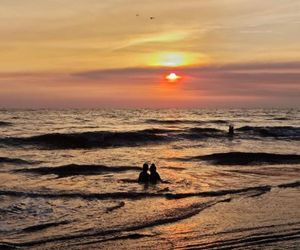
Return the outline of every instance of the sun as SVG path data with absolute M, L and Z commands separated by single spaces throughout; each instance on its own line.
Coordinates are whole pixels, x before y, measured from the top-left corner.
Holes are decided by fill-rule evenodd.
M 179 80 L 181 77 L 176 74 L 177 73 L 171 72 L 173 73 L 168 74 L 165 78 L 168 80 L 173 82 Z

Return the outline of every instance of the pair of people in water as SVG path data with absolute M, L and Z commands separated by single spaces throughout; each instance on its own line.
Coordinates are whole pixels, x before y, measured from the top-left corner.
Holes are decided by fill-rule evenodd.
M 140 183 L 150 183 L 155 184 L 162 181 L 160 177 L 160 176 L 156 170 L 156 167 L 154 163 L 151 164 L 150 169 L 150 174 L 148 173 L 149 167 L 147 163 L 144 163 L 143 165 L 143 169 L 139 176 L 138 181 Z

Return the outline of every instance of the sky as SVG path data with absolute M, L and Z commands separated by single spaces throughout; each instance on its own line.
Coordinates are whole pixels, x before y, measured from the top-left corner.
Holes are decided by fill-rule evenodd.
M 25 0 L 0 0 L 0 108 L 221 108 L 253 108 L 300 107 L 300 0 L 160 0 Z M 169 74 L 176 75 L 175 79 L 170 79 Z

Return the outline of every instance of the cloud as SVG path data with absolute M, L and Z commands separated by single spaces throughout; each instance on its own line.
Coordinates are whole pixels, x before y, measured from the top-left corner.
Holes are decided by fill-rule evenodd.
M 153 74 L 159 74 L 167 71 L 174 70 L 181 71 L 193 77 L 207 78 L 212 79 L 217 78 L 229 80 L 243 80 L 249 82 L 256 81 L 269 82 L 273 83 L 280 82 L 299 83 L 300 66 L 300 62 L 294 61 L 296 62 L 279 62 L 281 63 L 272 62 L 260 63 L 262 62 L 254 63 L 226 64 L 216 64 L 193 67 L 174 68 L 148 67 L 125 68 L 100 70 L 76 72 L 72 74 L 73 76 L 97 80 L 107 78 L 121 77 L 126 78 L 130 77 L 153 76 Z
M 22 104 L 27 103 L 49 105 L 52 101 L 56 105 L 82 106 L 86 107 L 99 105 L 107 107 L 111 106 L 142 107 L 171 107 L 224 106 L 254 106 L 259 107 L 272 106 L 290 106 L 294 107 L 300 105 L 299 95 L 300 91 L 300 61 L 293 62 L 268 62 L 264 63 L 258 62 L 234 64 L 218 64 L 195 67 L 185 67 L 178 69 L 156 67 L 132 68 L 126 68 L 86 71 L 67 73 L 38 73 L 0 74 L 0 86 L 2 90 L 0 105 L 4 105 L 9 100 L 23 100 Z M 176 83 L 170 84 L 162 80 L 165 75 L 173 70 L 183 76 L 183 80 Z M 47 103 L 42 102 L 44 98 Z M 43 98 L 37 99 L 40 95 Z
M 205 95 L 218 96 L 257 96 L 289 98 L 294 98 L 298 97 L 300 90 L 300 62 L 284 62 L 278 63 L 274 62 L 262 63 L 229 64 L 221 65 L 209 65 L 200 67 L 186 68 L 178 70 L 180 74 L 185 75 L 185 79 L 180 87 L 182 91 L 197 92 L 205 93 Z M 100 85 L 102 79 L 110 80 L 112 84 L 116 79 L 125 81 L 129 79 L 131 84 L 135 81 L 150 79 L 154 79 L 154 76 L 161 76 L 169 71 L 159 68 L 130 68 L 126 69 L 103 70 L 95 71 L 91 71 L 76 73 L 75 76 L 99 82 Z M 154 84 L 151 80 L 146 83 L 149 84 Z
M 168 43 L 181 41 L 187 38 L 190 34 L 189 32 L 183 31 L 175 31 L 171 32 L 165 32 L 156 34 L 156 33 L 153 34 L 136 37 L 131 39 L 117 47 L 113 50 L 118 50 L 130 48 L 130 47 L 142 45 L 152 43 Z

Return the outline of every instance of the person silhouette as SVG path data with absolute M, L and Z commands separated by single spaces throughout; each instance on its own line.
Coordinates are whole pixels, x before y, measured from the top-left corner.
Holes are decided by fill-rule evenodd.
M 228 135 L 231 137 L 234 135 L 234 126 L 233 125 L 229 125 Z
M 150 183 L 155 184 L 158 182 L 162 182 L 161 178 L 160 177 L 160 176 L 156 170 L 156 166 L 153 162 L 150 167 L 150 177 L 149 179 Z
M 143 169 L 139 176 L 138 181 L 140 183 L 148 183 L 149 181 L 150 174 L 149 176 L 148 171 L 149 167 L 147 163 L 144 163 L 143 165 Z

